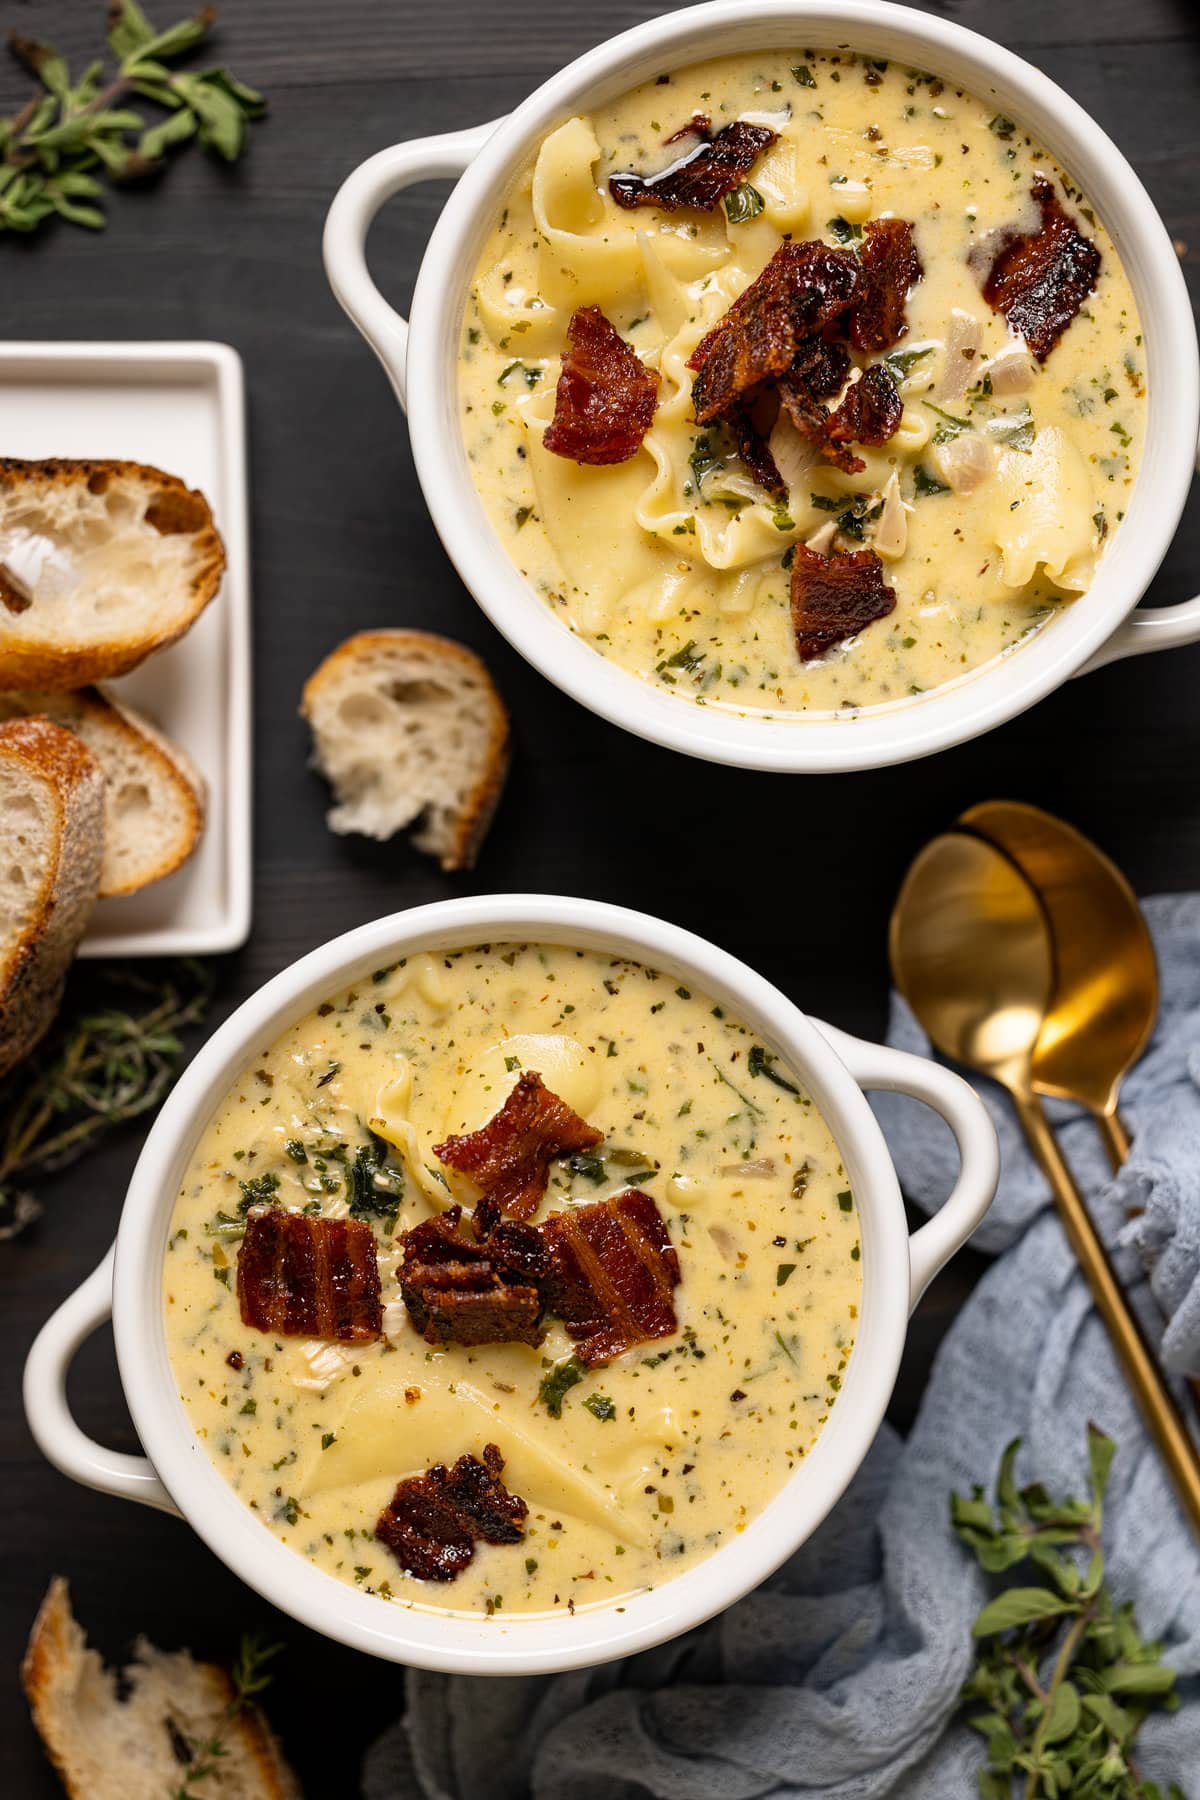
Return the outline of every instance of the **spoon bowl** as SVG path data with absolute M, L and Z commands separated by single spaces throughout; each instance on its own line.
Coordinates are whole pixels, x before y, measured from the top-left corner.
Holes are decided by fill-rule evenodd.
M 1152 1437 L 1170 1473 L 1193 1531 L 1200 1537 L 1200 1457 L 1138 1319 L 1132 1311 L 1033 1087 L 1035 1056 L 1057 992 L 1055 946 L 1049 915 L 1019 865 L 991 842 L 960 829 L 937 837 L 919 853 L 903 882 L 891 920 L 889 943 L 894 979 L 937 1050 L 1006 1086 L 1030 1147 L 1048 1181 L 1065 1232 Z M 1076 991 L 1088 993 L 1088 967 L 1080 960 L 1076 976 Z M 1124 1022 L 1125 1012 L 1114 1006 L 1110 1016 Z M 1066 929 L 1065 942 L 1070 949 L 1074 930 Z
M 991 843 L 960 831 L 936 836 L 916 857 L 906 876 L 892 916 L 889 947 L 894 978 L 936 1046 L 944 1055 L 990 1075 L 1011 1089 L 1029 1085 L 1033 1053 L 1054 991 L 1054 960 L 1048 922 L 1035 894 L 1014 863 Z
M 968 809 L 958 822 L 1005 852 L 1035 890 L 1048 922 L 1055 962 L 1054 992 L 1033 1052 L 1032 1079 L 1038 1093 L 1080 1101 L 1095 1115 L 1103 1130 L 1115 1167 L 1125 1159 L 1130 1143 L 1116 1112 L 1120 1083 L 1149 1041 L 1158 1011 L 1159 983 L 1152 940 L 1133 891 L 1122 874 L 1102 852 L 1075 829 L 1034 806 L 995 800 Z

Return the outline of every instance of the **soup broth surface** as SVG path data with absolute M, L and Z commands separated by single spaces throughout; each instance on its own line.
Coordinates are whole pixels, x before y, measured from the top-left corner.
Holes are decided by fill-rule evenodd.
M 1086 588 L 1124 514 L 1142 450 L 1146 408 L 1145 359 L 1135 299 L 1108 235 L 1067 172 L 997 107 L 896 62 L 800 50 L 730 56 L 669 74 L 551 132 L 505 198 L 469 289 L 462 326 L 458 409 L 472 475 L 491 523 L 513 563 L 570 629 L 622 667 L 683 700 L 757 715 L 838 717 L 901 703 L 970 674 L 1031 637 Z M 924 274 L 908 294 L 906 335 L 883 358 L 904 400 L 900 429 L 881 447 L 853 446 L 867 466 L 852 476 L 829 466 L 783 419 L 769 439 L 788 494 L 775 501 L 755 482 L 725 428 L 695 425 L 687 357 L 787 238 L 860 248 L 866 223 L 889 216 L 910 220 Z M 657 413 L 638 453 L 614 466 L 583 466 L 544 447 L 571 315 L 598 306 L 659 381 Z M 1041 174 L 1102 257 L 1096 288 L 1040 366 L 981 292 L 983 276 L 1005 235 L 1039 228 L 1031 184 Z M 715 211 L 623 210 L 608 192 L 613 173 L 660 171 L 681 153 L 666 141 L 698 115 L 715 131 L 739 118 L 771 127 L 778 139 Z M 813 660 L 801 661 L 790 612 L 788 566 L 796 545 L 815 538 L 821 552 L 878 547 L 895 610 Z
M 334 1577 L 398 1604 L 498 1613 L 610 1604 L 690 1567 L 739 1534 L 809 1452 L 838 1397 L 854 1340 L 860 1293 L 859 1220 L 834 1140 L 800 1083 L 734 1016 L 676 979 L 623 959 L 555 946 L 506 944 L 407 959 L 334 996 L 254 1057 L 199 1141 L 174 1209 L 163 1275 L 167 1345 L 186 1414 L 216 1467 L 272 1534 Z M 636 1188 L 655 1198 L 681 1263 L 676 1332 L 587 1371 L 572 1363 L 573 1343 L 557 1321 L 542 1345 L 430 1346 L 407 1320 L 396 1277 L 401 1233 L 472 1191 L 432 1151 L 448 1133 L 474 1130 L 492 1118 L 524 1070 L 529 1070 L 605 1135 L 593 1153 L 555 1162 L 538 1219 Z M 257 1202 L 339 1218 L 356 1209 L 351 1171 L 361 1147 L 387 1149 L 392 1216 L 369 1213 L 382 1277 L 384 1338 L 371 1344 L 340 1344 L 261 1333 L 242 1323 L 235 1270 L 246 1208 Z M 530 1506 L 521 1544 L 478 1547 L 472 1564 L 452 1583 L 437 1586 L 407 1576 L 373 1532 L 400 1479 L 498 1444 L 507 1486 Z

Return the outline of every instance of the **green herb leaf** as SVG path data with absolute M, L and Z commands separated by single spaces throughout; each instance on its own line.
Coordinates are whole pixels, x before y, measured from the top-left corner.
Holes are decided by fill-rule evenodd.
M 610 1397 L 599 1394 L 593 1394 L 583 1401 L 583 1405 L 598 1420 L 604 1422 L 612 1422 L 616 1417 L 616 1405 Z
M 811 69 L 805 64 L 798 64 L 791 67 L 791 73 L 798 84 L 803 87 L 810 88 L 817 88 L 817 82 Z
M 561 1418 L 564 1399 L 569 1389 L 584 1379 L 587 1371 L 577 1354 L 554 1364 L 541 1381 L 538 1390 L 538 1398 L 545 1405 L 550 1417 Z
M 760 1045 L 755 1045 L 749 1050 L 747 1065 L 751 1077 L 764 1077 L 780 1088 L 794 1095 L 799 1095 L 800 1091 L 794 1084 L 777 1071 L 774 1065 L 777 1059 Z
M 827 228 L 841 245 L 862 237 L 862 228 L 860 224 L 850 222 L 845 217 L 838 215 L 827 221 Z
M 1010 1588 L 982 1609 L 972 1625 L 972 1636 L 985 1637 L 1036 1620 L 1041 1620 L 1074 1610 L 1073 1605 L 1046 1588 Z
M 914 495 L 919 498 L 946 493 L 950 491 L 949 487 L 930 473 L 923 464 L 918 463 L 914 469 Z
M 761 194 L 750 183 L 744 183 L 725 194 L 723 203 L 728 220 L 733 224 L 740 224 L 750 221 L 763 211 L 765 203 Z

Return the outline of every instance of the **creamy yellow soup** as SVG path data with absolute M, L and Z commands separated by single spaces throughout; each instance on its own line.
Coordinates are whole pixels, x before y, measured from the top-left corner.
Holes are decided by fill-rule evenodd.
M 627 670 L 683 699 L 747 714 L 840 716 L 903 702 L 979 668 L 1031 637 L 1086 588 L 1124 513 L 1142 450 L 1146 406 L 1145 357 L 1135 301 L 1108 235 L 1064 170 L 997 108 L 898 63 L 798 50 L 721 58 L 659 79 L 550 133 L 507 197 L 480 259 L 463 318 L 458 407 L 472 474 L 493 526 L 515 564 L 569 628 Z M 911 220 L 924 273 L 907 300 L 908 332 L 885 358 L 904 400 L 900 429 L 881 449 L 855 445 L 867 468 L 854 476 L 832 469 L 783 417 L 769 440 L 788 493 L 777 503 L 756 484 L 723 429 L 694 424 L 687 357 L 787 237 L 856 246 L 868 221 L 890 216 Z M 598 306 L 660 380 L 657 412 L 640 451 L 619 466 L 583 467 L 544 448 L 569 318 L 578 306 Z M 1030 187 L 1037 171 L 1052 179 L 1060 201 L 1103 257 L 1095 290 L 1041 366 L 982 296 L 981 279 L 1002 233 L 1038 229 Z M 664 141 L 698 113 L 716 130 L 738 118 L 769 126 L 778 138 L 716 211 L 622 210 L 608 192 L 612 173 L 660 170 L 680 154 Z M 789 608 L 789 552 L 810 540 L 818 550 L 876 548 L 897 601 L 893 612 L 813 661 L 800 661 Z
M 766 1053 L 749 1029 L 706 996 L 636 963 L 567 948 L 512 944 L 414 958 L 379 972 L 320 1007 L 256 1057 L 209 1124 L 187 1171 L 172 1218 L 163 1276 L 166 1340 L 184 1408 L 215 1465 L 271 1533 L 332 1576 L 397 1604 L 491 1612 L 585 1608 L 654 1587 L 736 1537 L 811 1449 L 837 1398 L 854 1342 L 861 1278 L 858 1216 L 833 1137 L 793 1073 Z M 553 1322 L 543 1345 L 430 1346 L 407 1321 L 397 1279 L 400 1234 L 471 1191 L 432 1151 L 445 1135 L 485 1124 L 528 1068 L 605 1136 L 595 1151 L 555 1163 L 538 1218 L 638 1187 L 655 1198 L 681 1263 L 676 1332 L 585 1372 L 563 1325 Z M 241 1322 L 235 1266 L 246 1208 L 257 1200 L 336 1217 L 357 1209 L 351 1171 L 361 1145 L 390 1146 L 382 1197 L 371 1204 L 382 1283 L 384 1338 L 361 1346 L 261 1334 Z M 478 1547 L 472 1564 L 450 1585 L 408 1577 L 373 1531 L 399 1480 L 491 1443 L 505 1456 L 504 1483 L 530 1507 L 522 1543 Z

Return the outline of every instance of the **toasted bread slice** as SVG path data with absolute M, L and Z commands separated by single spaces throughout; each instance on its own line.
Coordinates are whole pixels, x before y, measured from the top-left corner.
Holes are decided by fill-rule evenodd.
M 0 689 L 75 688 L 127 672 L 152 652 L 179 639 L 217 592 L 224 567 L 224 549 L 205 498 L 175 477 L 148 466 L 125 462 L 0 459 Z
M 103 852 L 104 781 L 96 758 L 76 734 L 41 717 L 0 723 L 0 1076 L 29 1053 L 51 1024 L 61 1001 L 67 971 L 97 897 Z
M 105 842 L 99 889 L 101 898 L 131 894 L 177 870 L 195 850 L 204 829 L 205 793 L 203 779 L 184 752 L 161 733 L 145 717 L 101 689 L 90 687 L 74 691 L 31 690 L 0 694 L 0 720 L 42 714 L 79 735 L 99 761 L 105 779 Z
M 71 1800 L 165 1800 L 187 1786 L 189 1768 L 215 1764 L 212 1792 L 222 1800 L 301 1800 L 301 1790 L 260 1710 L 250 1704 L 232 1711 L 235 1690 L 223 1668 L 195 1661 L 186 1651 L 165 1654 L 139 1638 L 132 1663 L 120 1673 L 127 1697 L 119 1699 L 117 1671 L 106 1668 L 73 1616 L 66 1581 L 55 1576 L 41 1605 L 22 1666 L 22 1679 L 35 1724 Z M 197 1775 L 197 1792 L 210 1786 Z
M 301 710 L 314 732 L 313 762 L 334 788 L 337 803 L 326 817 L 331 830 L 383 839 L 420 820 L 412 841 L 449 871 L 472 867 L 496 809 L 511 757 L 508 713 L 485 665 L 471 650 L 451 640 L 415 630 L 384 629 L 357 633 L 332 652 L 306 682 Z

